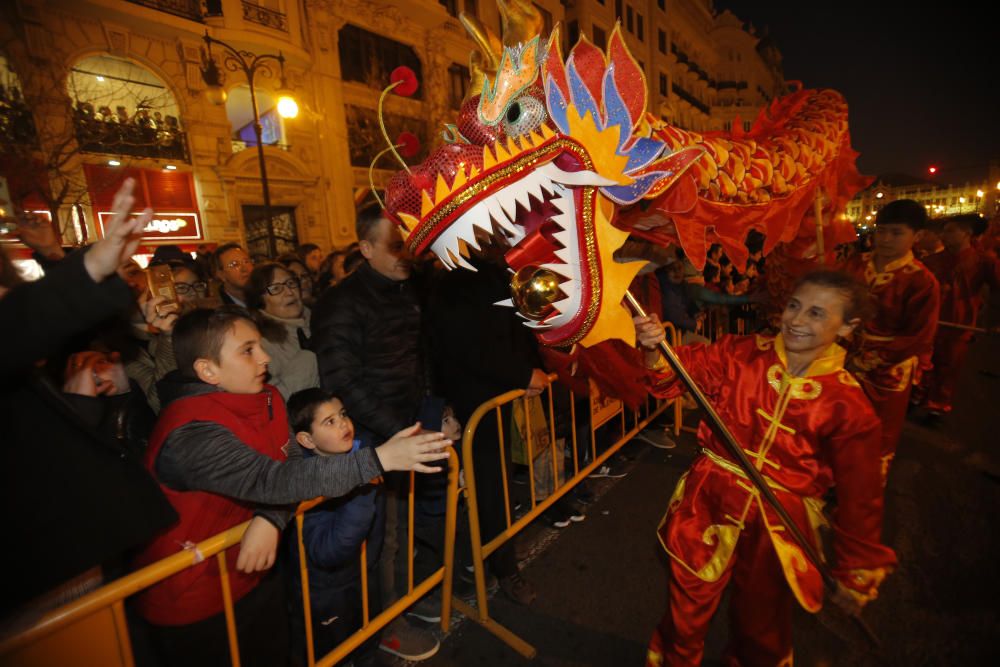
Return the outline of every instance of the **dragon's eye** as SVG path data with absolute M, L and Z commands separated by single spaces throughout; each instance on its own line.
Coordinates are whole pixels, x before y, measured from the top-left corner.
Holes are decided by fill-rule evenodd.
M 506 135 L 514 137 L 525 134 L 539 127 L 546 120 L 546 111 L 541 101 L 531 95 L 524 95 L 511 102 L 503 118 L 502 123 Z

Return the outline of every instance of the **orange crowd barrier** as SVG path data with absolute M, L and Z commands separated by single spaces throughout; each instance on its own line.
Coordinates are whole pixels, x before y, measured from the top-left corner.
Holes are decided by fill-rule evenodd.
M 15 667 L 51 667 L 55 665 L 71 665 L 75 667 L 132 667 L 135 663 L 125 611 L 125 599 L 208 558 L 217 558 L 219 565 L 232 667 L 239 667 L 240 661 L 233 604 L 229 590 L 225 552 L 239 545 L 249 522 L 245 522 L 199 543 L 192 549 L 186 549 L 127 575 L 43 615 L 27 628 L 0 638 L 0 665 Z M 302 587 L 308 666 L 330 667 L 344 658 L 438 585 L 442 585 L 442 627 L 446 628 L 450 609 L 454 544 L 458 491 L 458 464 L 454 449 L 449 447 L 448 480 L 446 498 L 444 564 L 425 579 L 415 583 L 413 573 L 414 491 L 415 473 L 410 472 L 408 530 L 408 584 L 406 594 L 371 620 L 368 614 L 368 591 L 366 553 L 364 547 L 361 554 L 363 626 L 331 652 L 317 659 L 314 655 L 308 577 L 302 535 L 304 513 L 326 499 L 320 498 L 300 504 L 295 519 Z

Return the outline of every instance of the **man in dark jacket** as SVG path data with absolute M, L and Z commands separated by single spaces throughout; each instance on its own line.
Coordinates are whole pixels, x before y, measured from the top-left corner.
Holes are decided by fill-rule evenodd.
M 421 316 L 419 302 L 411 280 L 412 261 L 397 227 L 385 217 L 381 208 L 373 205 L 359 212 L 356 227 L 360 250 L 366 261 L 353 273 L 321 296 L 312 314 L 313 344 L 319 367 L 321 386 L 339 397 L 358 428 L 359 437 L 370 438 L 374 446 L 411 423 L 420 410 L 425 388 L 420 351 Z M 406 565 L 398 556 L 400 540 L 400 517 L 405 517 L 404 487 L 408 480 L 401 475 L 386 476 L 387 489 L 385 539 L 380 563 L 383 599 L 386 607 L 399 597 L 397 584 Z M 389 626 L 383 636 L 383 649 L 411 661 L 429 653 L 438 643 L 431 634 L 408 625 L 401 619 Z
M 152 212 L 130 218 L 134 182 L 128 178 L 116 197 L 113 216 L 103 239 L 51 266 L 42 280 L 17 286 L 0 300 L 0 380 L 0 421 L 3 425 L 3 441 L 0 447 L 0 489 L 8 566 L 15 575 L 4 577 L 0 592 L 4 612 L 88 570 L 119 558 L 125 550 L 136 547 L 177 518 L 152 478 L 122 442 L 102 435 L 73 410 L 56 386 L 36 371 L 37 362 L 55 353 L 68 341 L 129 308 L 134 299 L 127 285 L 114 272 L 135 251 L 141 230 L 148 223 Z
M 540 394 L 548 383 L 547 375 L 542 369 L 535 338 L 512 309 L 493 304 L 509 297 L 509 273 L 495 261 L 475 257 L 470 260 L 478 271 L 451 271 L 436 284 L 430 302 L 428 331 L 431 344 L 436 390 L 453 404 L 456 416 L 462 424 L 467 424 L 473 412 L 485 401 L 499 394 L 515 389 L 526 389 L 528 396 Z M 484 420 L 477 431 L 473 453 L 483 542 L 489 541 L 506 528 L 501 464 L 497 461 L 498 441 L 496 422 L 492 416 Z M 516 603 L 531 604 L 536 594 L 530 584 L 520 576 L 513 543 L 509 541 L 496 550 L 489 559 L 489 564 L 503 591 Z M 509 424 L 509 408 L 502 410 L 502 424 Z

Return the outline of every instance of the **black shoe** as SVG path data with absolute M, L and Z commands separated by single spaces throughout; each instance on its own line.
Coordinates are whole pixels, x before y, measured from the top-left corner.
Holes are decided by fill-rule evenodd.
M 509 599 L 518 604 L 526 606 L 530 605 L 535 600 L 537 596 L 535 591 L 529 582 L 521 577 L 519 572 L 503 578 L 500 581 L 500 587 L 503 592 Z
M 462 598 L 474 598 L 476 594 L 474 573 L 470 570 L 460 566 L 458 569 L 458 575 L 454 582 L 454 594 Z M 499 587 L 499 583 L 496 577 L 491 573 L 487 572 L 485 582 L 488 594 L 495 593 Z
M 570 494 L 575 501 L 585 506 L 594 502 L 596 498 L 595 494 L 590 489 L 586 482 L 581 482 Z

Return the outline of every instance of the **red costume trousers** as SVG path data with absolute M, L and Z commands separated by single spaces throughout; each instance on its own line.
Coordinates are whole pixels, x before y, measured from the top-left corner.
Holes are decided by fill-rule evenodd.
M 729 667 L 774 667 L 791 664 L 792 647 L 791 634 L 791 609 L 793 597 L 766 528 L 761 520 L 755 503 L 746 519 L 735 549 L 726 569 L 716 582 L 705 582 L 672 558 L 669 588 L 669 608 L 653 633 L 647 657 L 647 667 L 697 666 L 702 662 L 705 639 L 711 619 L 727 586 L 731 584 L 729 605 L 730 637 L 725 660 Z
M 930 411 L 949 412 L 952 408 L 953 396 L 960 376 L 961 370 L 972 336 L 971 332 L 945 328 L 940 328 L 936 336 L 932 361 L 933 367 L 929 373 L 925 375 L 927 389 L 926 406 Z
M 905 421 L 912 389 L 912 385 L 908 382 L 903 390 L 888 389 L 876 386 L 866 381 L 862 381 L 863 388 L 882 424 L 882 432 L 880 452 L 882 463 L 882 483 L 885 487 L 888 469 L 894 457 Z

